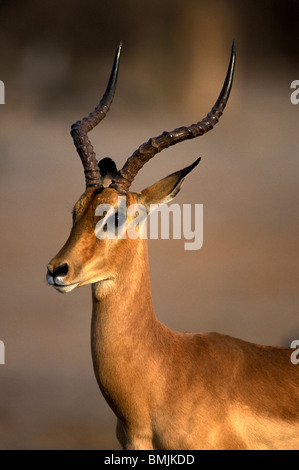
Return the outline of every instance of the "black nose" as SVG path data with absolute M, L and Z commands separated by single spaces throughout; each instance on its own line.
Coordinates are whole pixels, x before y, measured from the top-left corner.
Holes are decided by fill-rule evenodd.
M 67 263 L 64 263 L 62 264 L 56 268 L 55 267 L 51 273 L 51 274 L 54 278 L 60 276 L 65 276 L 67 275 L 69 270 L 68 265 Z

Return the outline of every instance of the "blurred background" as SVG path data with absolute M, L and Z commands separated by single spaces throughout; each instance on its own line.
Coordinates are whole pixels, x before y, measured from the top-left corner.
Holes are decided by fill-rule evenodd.
M 299 159 L 298 120 L 299 107 L 291 103 L 291 82 L 299 78 L 299 3 L 295 0 L 207 1 L 195 0 L 106 0 L 42 0 L 0 0 L 0 79 L 5 83 L 5 105 L 0 105 L 1 249 L 1 292 L 0 339 L 5 343 L 6 365 L 0 365 L 0 449 L 120 449 L 114 434 L 116 419 L 100 393 L 93 373 L 90 350 L 91 291 L 88 286 L 63 296 L 46 285 L 46 264 L 59 250 L 69 234 L 72 207 L 84 189 L 83 169 L 69 133 L 71 124 L 86 115 L 96 106 L 105 89 L 117 44 L 123 40 L 123 50 L 117 91 L 110 114 L 90 135 L 98 157 L 112 156 L 120 167 L 142 142 L 167 130 L 201 120 L 214 104 L 224 80 L 233 38 L 237 46 L 237 61 L 234 85 L 224 116 L 214 130 L 203 137 L 177 145 L 156 156 L 136 178 L 133 189 L 138 190 L 202 157 L 201 163 L 189 176 L 175 202 L 204 204 L 204 243 L 200 251 L 184 251 L 184 240 L 154 240 L 149 243 L 153 299 L 158 318 L 171 328 L 196 332 L 216 331 L 261 344 L 289 346 L 293 339 L 299 339 L 298 186 Z

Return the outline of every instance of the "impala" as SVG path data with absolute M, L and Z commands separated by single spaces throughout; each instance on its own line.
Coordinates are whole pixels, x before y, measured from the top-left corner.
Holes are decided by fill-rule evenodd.
M 232 85 L 235 61 L 235 45 L 233 44 L 229 66 L 222 90 L 211 112 L 201 122 L 163 133 L 140 146 L 118 171 L 112 159 L 104 158 L 98 163 L 87 134 L 106 116 L 112 102 L 117 82 L 121 45 L 117 50 L 107 88 L 98 106 L 85 118 L 72 126 L 71 134 L 84 167 L 86 189 L 73 208 L 73 225 L 67 242 L 47 266 L 47 282 L 62 294 L 91 283 L 92 297 L 91 345 L 94 372 L 103 395 L 117 417 L 116 434 L 123 449 L 299 449 L 299 368 L 290 361 L 292 349 L 258 345 L 217 333 L 195 334 L 177 332 L 160 323 L 155 315 L 151 295 L 147 242 L 145 238 L 119 237 L 100 239 L 95 235 L 95 228 L 101 217 L 96 213 L 98 205 L 107 204 L 114 208 L 112 221 L 119 230 L 128 224 L 130 220 L 120 221 L 117 210 L 119 196 L 125 197 L 127 207 L 137 203 L 149 209 L 152 204 L 162 204 L 170 201 L 180 190 L 185 177 L 198 164 L 199 159 L 189 166 L 166 177 L 140 192 L 131 192 L 130 187 L 139 170 L 160 151 L 179 142 L 205 134 L 217 123 L 227 103 Z

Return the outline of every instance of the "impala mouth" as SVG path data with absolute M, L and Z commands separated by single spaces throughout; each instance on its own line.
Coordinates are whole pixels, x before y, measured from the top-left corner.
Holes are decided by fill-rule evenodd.
M 75 282 L 77 283 L 65 284 L 64 285 L 53 283 L 54 284 L 50 284 L 59 292 L 62 293 L 66 293 L 70 292 L 74 289 L 79 285 L 79 282 Z
M 55 288 L 58 292 L 63 293 L 67 293 L 71 291 L 76 288 L 79 284 L 81 282 L 67 283 L 65 282 L 58 278 L 57 278 L 54 280 L 52 275 L 48 274 L 47 277 L 47 281 L 50 286 Z

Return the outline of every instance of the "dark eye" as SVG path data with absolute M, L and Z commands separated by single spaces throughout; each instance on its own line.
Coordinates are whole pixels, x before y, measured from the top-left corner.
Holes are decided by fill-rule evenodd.
M 104 227 L 103 225 L 103 231 L 107 233 L 108 227 L 113 230 L 113 226 L 115 228 L 120 228 L 125 221 L 125 218 L 120 214 L 117 211 L 115 214 L 111 215 L 108 220 L 108 223 L 105 223 Z M 104 215 L 105 216 L 107 215 L 107 211 Z
M 113 223 L 116 229 L 117 228 L 121 228 L 122 226 L 125 222 L 125 217 L 120 213 L 116 212 L 114 216 Z

